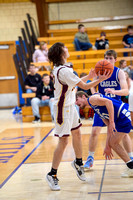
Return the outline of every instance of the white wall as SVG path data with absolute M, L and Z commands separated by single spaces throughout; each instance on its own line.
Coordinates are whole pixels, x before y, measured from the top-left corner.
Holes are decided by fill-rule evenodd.
M 72 3 L 59 3 L 49 4 L 49 20 L 57 20 L 78 19 L 83 19 L 95 17 L 105 17 L 125 15 L 133 15 L 133 0 L 92 0 L 94 1 L 82 2 L 84 1 Z M 0 41 L 7 41 L 18 40 L 18 36 L 21 36 L 21 31 L 20 29 L 24 27 L 23 20 L 27 20 L 26 13 L 30 13 L 30 14 L 36 21 L 37 23 L 37 16 L 35 4 L 31 2 L 19 2 L 15 3 L 0 3 Z M 133 24 L 133 20 L 125 20 L 121 21 L 106 22 L 92 23 L 85 23 L 86 28 L 87 27 L 99 26 L 110 25 L 126 25 Z M 51 29 L 66 28 L 76 28 L 78 24 L 68 24 L 66 25 L 62 25 L 50 26 Z
M 114 16 L 129 15 L 133 15 L 133 0 L 93 0 L 95 1 L 82 2 L 84 1 L 72 3 L 60 3 L 50 4 L 49 7 L 49 18 L 51 21 L 54 20 L 59 20 L 78 19 L 83 19 L 97 17 L 109 17 Z M 86 23 L 84 24 L 88 27 L 98 26 L 113 25 L 126 25 L 133 24 L 133 19 L 131 20 L 116 21 L 108 22 Z M 65 25 L 53 25 L 52 24 L 51 29 L 66 28 L 76 28 L 77 26 L 77 24 L 69 24 Z

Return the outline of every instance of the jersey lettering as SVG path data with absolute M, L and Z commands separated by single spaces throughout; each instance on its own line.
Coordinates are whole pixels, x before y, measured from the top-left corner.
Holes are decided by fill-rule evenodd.
M 109 93 L 105 93 L 105 96 L 113 98 L 113 97 L 117 97 L 115 96 L 117 95 Z M 115 90 L 115 88 L 110 88 L 113 90 Z
M 95 109 L 95 110 L 100 117 L 105 119 L 109 119 L 109 114 L 107 113 L 100 113 L 100 110 L 99 109 Z
M 125 109 L 123 109 L 122 112 L 130 121 L 131 119 L 130 112 Z
M 116 87 L 117 86 L 117 82 L 115 81 L 104 81 L 100 83 L 100 86 L 103 87 Z

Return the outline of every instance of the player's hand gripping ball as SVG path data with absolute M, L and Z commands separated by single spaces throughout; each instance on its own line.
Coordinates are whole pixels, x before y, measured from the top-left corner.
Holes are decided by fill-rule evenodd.
M 103 75 L 106 69 L 106 72 L 110 71 L 111 75 L 112 75 L 114 68 L 114 66 L 108 61 L 104 59 L 105 60 L 101 60 L 96 63 L 95 67 L 95 71 L 98 76 L 98 74 L 100 70 L 100 74 Z

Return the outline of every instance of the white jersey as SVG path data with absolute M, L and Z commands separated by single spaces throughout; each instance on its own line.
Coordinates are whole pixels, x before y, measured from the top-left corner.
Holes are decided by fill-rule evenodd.
M 72 67 L 65 65 L 61 65 L 57 67 L 54 67 L 53 73 L 54 77 L 54 89 L 55 87 L 54 94 L 54 105 L 56 105 L 61 108 L 65 106 L 69 106 L 70 105 L 75 104 L 75 88 L 76 84 L 80 82 L 81 80 L 80 78 L 73 73 L 73 71 Z

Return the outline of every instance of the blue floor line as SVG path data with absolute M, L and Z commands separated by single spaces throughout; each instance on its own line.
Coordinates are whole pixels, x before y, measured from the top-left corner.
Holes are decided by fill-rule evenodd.
M 13 175 L 21 166 L 32 154 L 40 145 L 48 136 L 53 130 L 52 128 L 48 133 L 46 136 L 45 134 L 45 136 L 38 144 L 28 155 L 15 169 L 3 182 L 4 183 L 0 184 L 0 189 L 4 186 L 2 185 L 6 185 L 5 184 Z
M 133 191 L 110 191 L 106 192 L 101 192 L 101 194 L 112 193 L 133 193 Z M 99 192 L 90 192 L 87 194 L 99 194 Z
M 105 160 L 104 168 L 103 171 L 102 178 L 101 182 L 100 187 L 98 198 L 98 200 L 100 200 L 101 194 L 103 183 L 105 173 L 106 169 L 107 160 Z

